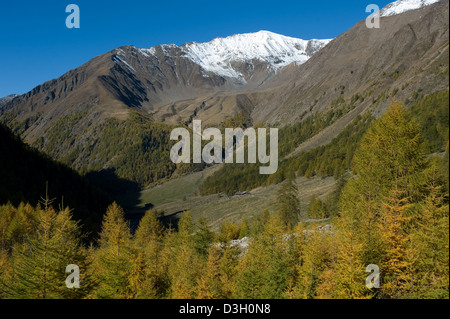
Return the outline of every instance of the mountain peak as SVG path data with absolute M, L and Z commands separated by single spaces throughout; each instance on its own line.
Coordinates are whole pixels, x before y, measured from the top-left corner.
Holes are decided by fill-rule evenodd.
M 316 52 L 326 45 L 330 40 L 305 40 L 281 35 L 268 31 L 262 30 L 258 32 L 252 33 L 237 34 L 223 38 L 217 38 L 205 43 L 188 43 L 181 46 L 181 48 L 189 59 L 198 64 L 206 71 L 233 78 L 242 78 L 242 75 L 232 67 L 232 62 L 242 62 L 252 64 L 254 60 L 258 60 L 268 63 L 270 68 L 275 71 L 280 68 L 295 62 L 300 64 L 305 62 Z
M 380 12 L 380 16 L 391 16 L 396 15 L 412 10 L 416 10 L 435 3 L 441 1 L 439 0 L 399 0 L 386 5 Z
M 186 43 L 178 47 L 182 52 L 183 56 L 195 63 L 201 66 L 204 71 L 214 73 L 221 76 L 238 79 L 245 82 L 243 74 L 234 68 L 232 64 L 239 63 L 246 63 L 252 66 L 255 59 L 263 62 L 268 63 L 268 67 L 275 71 L 285 66 L 294 62 L 300 64 L 304 63 L 315 53 L 331 41 L 331 39 L 319 40 L 315 39 L 309 40 L 305 40 L 286 36 L 264 30 L 256 32 L 252 33 L 235 34 L 227 37 L 219 37 L 205 43 L 193 42 Z M 155 47 L 140 50 L 145 54 L 155 54 Z M 165 51 L 166 45 L 162 45 L 161 48 Z M 170 45 L 171 49 L 176 45 Z M 209 76 L 206 72 L 204 76 Z

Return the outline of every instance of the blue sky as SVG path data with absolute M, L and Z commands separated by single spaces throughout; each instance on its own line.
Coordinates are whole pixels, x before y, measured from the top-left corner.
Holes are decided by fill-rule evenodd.
M 381 8 L 394 0 L 304 1 L 273 0 L 269 1 L 237 0 L 220 1 L 193 0 L 177 1 L 165 0 L 153 1 L 121 0 L 100 1 L 86 0 L 36 0 L 22 1 L 2 0 L 0 11 L 0 97 L 15 93 L 21 94 L 27 92 L 37 85 L 57 77 L 99 55 L 123 45 L 134 45 L 138 47 L 145 48 L 160 44 L 174 43 L 178 45 L 192 41 L 205 42 L 217 37 L 223 37 L 237 33 L 245 33 L 266 30 L 285 35 L 304 39 L 319 38 L 334 38 L 368 16 L 365 9 L 368 4 L 375 3 Z M 76 3 L 80 9 L 80 29 L 68 29 L 65 25 L 66 18 L 69 14 L 65 12 L 66 5 Z

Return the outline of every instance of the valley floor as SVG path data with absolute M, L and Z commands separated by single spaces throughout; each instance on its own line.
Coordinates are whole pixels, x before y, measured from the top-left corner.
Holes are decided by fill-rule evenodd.
M 249 195 L 229 197 L 223 194 L 216 194 L 203 196 L 199 194 L 198 188 L 202 181 L 220 167 L 218 165 L 198 172 L 187 175 L 141 191 L 139 195 L 139 204 L 134 207 L 126 207 L 126 214 L 131 223 L 132 228 L 137 227 L 138 222 L 148 208 L 164 213 L 166 217 L 178 219 L 184 211 L 190 211 L 194 220 L 204 217 L 213 231 L 218 231 L 222 223 L 226 221 L 238 223 L 244 219 L 251 220 L 266 210 L 274 214 L 278 208 L 276 196 L 281 184 L 262 187 L 240 191 L 249 191 Z M 305 218 L 308 205 L 313 195 L 323 200 L 334 190 L 337 181 L 332 177 L 321 178 L 317 177 L 308 178 L 300 177 L 296 179 L 299 192 L 298 196 L 301 207 L 301 216 Z M 146 209 L 145 204 L 150 204 Z M 123 198 L 125 204 L 127 199 Z

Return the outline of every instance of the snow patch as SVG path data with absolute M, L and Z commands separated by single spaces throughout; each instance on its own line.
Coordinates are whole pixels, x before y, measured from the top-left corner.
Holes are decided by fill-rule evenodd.
M 156 51 L 154 47 L 147 49 L 138 49 L 138 52 L 146 57 L 150 57 L 150 55 L 156 56 L 155 55 L 155 53 Z
M 127 67 L 131 70 L 135 72 L 136 70 L 124 59 L 125 57 L 125 52 L 121 49 L 117 49 L 116 51 L 116 55 L 113 56 L 113 61 L 124 64 Z M 122 58 L 120 57 L 118 56 L 122 56 Z
M 418 9 L 435 3 L 441 0 L 399 0 L 386 5 L 380 12 L 380 16 L 391 16 L 396 15 L 412 10 Z

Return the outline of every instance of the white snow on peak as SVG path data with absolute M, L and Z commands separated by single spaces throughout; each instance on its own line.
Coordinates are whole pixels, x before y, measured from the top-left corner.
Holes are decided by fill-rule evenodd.
M 387 5 L 381 10 L 380 11 L 380 16 L 391 16 L 403 13 L 407 11 L 418 9 L 432 4 L 437 2 L 441 0 L 398 0 Z
M 180 47 L 189 59 L 198 64 L 205 70 L 211 72 L 224 76 L 236 78 L 243 78 L 242 74 L 233 69 L 231 62 L 241 61 L 251 63 L 255 58 L 266 62 L 275 70 L 294 62 L 301 64 L 307 61 L 311 56 L 314 53 L 330 42 L 332 40 L 305 40 L 289 37 L 266 31 L 260 31 L 255 33 L 239 34 L 234 35 L 224 38 L 218 38 L 206 43 L 186 43 Z
M 114 61 L 118 63 L 122 63 L 131 70 L 134 71 L 136 71 L 125 59 L 126 56 L 124 51 L 121 49 L 119 48 L 115 50 L 116 54 L 113 58 L 113 62 Z
M 321 40 L 313 39 L 309 41 L 285 36 L 267 31 L 260 31 L 255 33 L 237 34 L 224 38 L 217 38 L 209 42 L 203 43 L 192 42 L 181 45 L 179 48 L 184 56 L 200 66 L 207 72 L 212 72 L 221 76 L 236 78 L 243 81 L 244 76 L 232 67 L 232 62 L 246 62 L 251 63 L 255 59 L 261 60 L 267 62 L 272 69 L 276 70 L 289 64 L 294 62 L 301 64 L 305 62 L 315 53 L 331 41 L 331 39 Z M 156 55 L 155 46 L 148 49 L 138 49 L 143 56 Z M 173 44 L 159 46 L 165 55 L 169 55 L 168 49 L 178 48 Z

